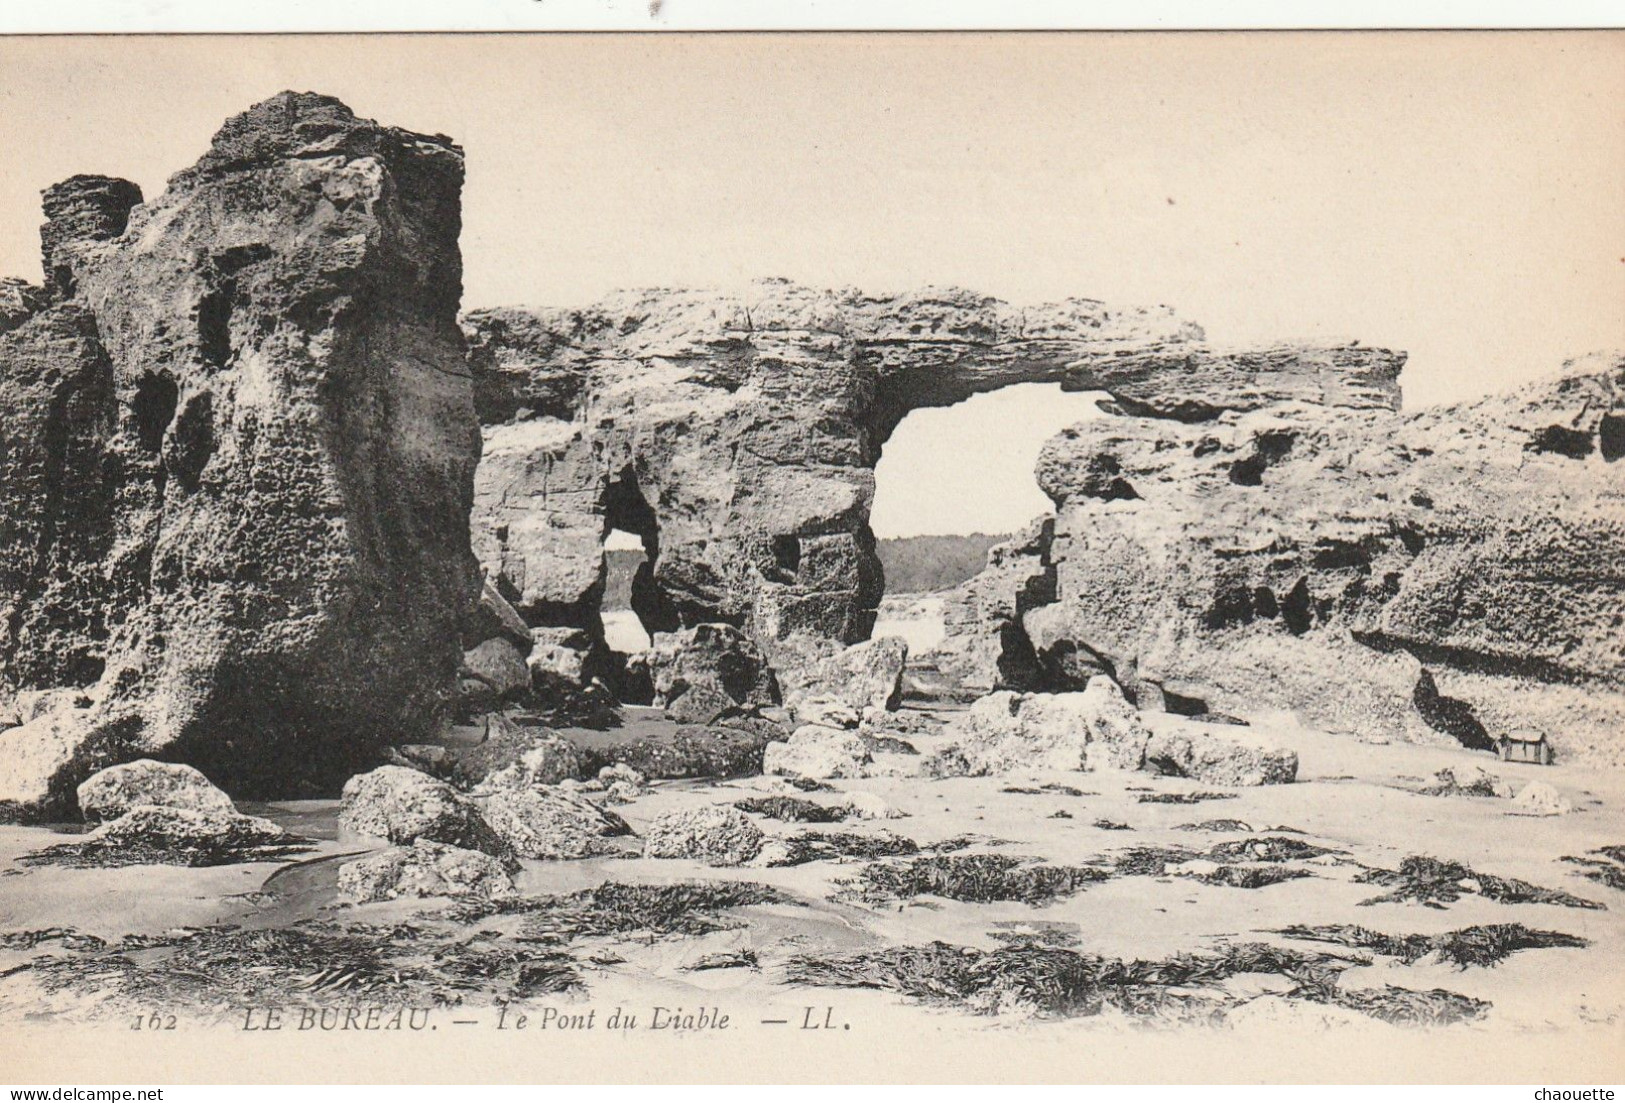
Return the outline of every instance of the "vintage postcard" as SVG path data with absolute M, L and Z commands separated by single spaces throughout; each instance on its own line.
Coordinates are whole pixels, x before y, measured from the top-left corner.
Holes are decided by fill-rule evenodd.
M 16 1083 L 1033 1082 L 1617 1083 L 1625 1065 L 1625 32 L 522 34 L 0 37 L 0 1064 Z

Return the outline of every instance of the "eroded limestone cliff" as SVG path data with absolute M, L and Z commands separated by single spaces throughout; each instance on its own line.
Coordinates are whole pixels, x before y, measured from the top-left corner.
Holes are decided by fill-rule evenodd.
M 0 735 L 0 803 L 17 816 L 57 814 L 89 770 L 140 754 L 179 758 L 201 766 L 238 796 L 291 791 L 343 773 L 367 748 L 432 732 L 455 686 L 459 628 L 480 586 L 466 530 L 480 441 L 458 312 L 461 151 L 449 140 L 380 126 L 323 95 L 283 93 L 226 122 L 203 157 L 149 203 L 129 181 L 77 176 L 45 192 L 44 289 L 9 280 L 0 291 L 0 395 L 11 414 L 0 428 L 0 680 L 36 718 Z
M 478 310 L 464 318 L 487 445 L 477 482 L 472 539 L 484 567 L 530 623 L 596 627 L 603 578 L 602 541 L 612 526 L 641 535 L 650 561 L 634 585 L 633 606 L 651 632 L 719 620 L 744 628 L 781 664 L 869 635 L 883 584 L 869 521 L 875 462 L 888 435 L 911 409 L 948 404 L 1016 382 L 1053 381 L 1071 390 L 1108 390 L 1120 407 L 1183 424 L 1297 401 L 1379 411 L 1397 408 L 1401 354 L 1360 347 L 1223 350 L 1205 344 L 1200 330 L 1164 309 L 1119 311 L 1086 299 L 1023 309 L 962 290 L 929 290 L 893 297 L 818 291 L 772 279 L 739 296 L 671 291 L 630 292 L 575 311 Z
M 1506 394 L 1402 416 L 1379 410 L 1334 410 L 1290 402 L 1188 424 L 1127 414 L 1080 424 L 1048 442 L 1036 476 L 1058 508 L 1051 528 L 993 551 L 989 569 L 955 595 L 944 658 L 994 684 L 1020 688 L 1081 686 L 1093 672 L 1110 671 L 1145 703 L 1243 713 L 1283 707 L 1330 728 L 1394 738 L 1451 738 L 1481 748 L 1516 728 L 1544 733 L 1561 752 L 1620 763 L 1625 705 L 1625 464 L 1625 359 L 1615 354 L 1574 361 L 1560 374 Z

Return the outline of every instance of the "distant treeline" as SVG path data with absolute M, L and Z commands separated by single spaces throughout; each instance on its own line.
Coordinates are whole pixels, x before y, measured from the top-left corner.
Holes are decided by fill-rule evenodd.
M 976 533 L 967 535 L 925 535 L 877 541 L 877 550 L 884 566 L 887 593 L 925 593 L 954 587 L 981 571 L 985 565 L 988 550 L 994 545 L 1009 540 L 1009 535 Z M 607 567 L 606 589 L 601 607 L 608 611 L 630 609 L 630 587 L 633 574 L 645 554 L 636 548 L 606 551 Z

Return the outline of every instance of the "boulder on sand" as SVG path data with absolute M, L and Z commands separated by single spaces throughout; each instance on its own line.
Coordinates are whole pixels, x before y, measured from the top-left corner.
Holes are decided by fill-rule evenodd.
M 387 765 L 351 778 L 343 787 L 339 823 L 345 830 L 399 844 L 409 844 L 421 839 L 479 851 L 509 860 L 513 849 L 492 830 L 473 803 L 444 782 L 403 766 Z
M 630 835 L 632 830 L 620 817 L 599 807 L 583 797 L 554 789 L 524 789 L 498 792 L 483 802 L 482 814 L 491 828 L 522 858 L 559 860 L 584 858 L 604 853 L 610 849 L 604 841 L 607 837 Z
M 507 638 L 498 637 L 484 641 L 464 653 L 459 674 L 461 694 L 473 712 L 487 711 L 500 703 L 517 700 L 523 697 L 531 688 L 531 672 L 519 647 Z
M 99 771 L 77 787 L 79 809 L 87 820 L 113 820 L 133 808 L 144 805 L 183 809 L 200 812 L 235 812 L 234 804 L 226 793 L 213 785 L 201 772 L 188 765 L 141 759 Z
M 690 810 L 671 812 L 657 818 L 645 831 L 645 855 L 652 858 L 679 858 L 692 860 L 715 866 L 738 866 L 756 857 L 764 843 L 764 833 L 745 814 L 730 806 L 713 805 Z
M 725 726 L 680 726 L 673 732 L 661 732 L 593 746 L 584 750 L 583 759 L 587 771 L 617 764 L 632 768 L 649 779 L 670 779 L 753 776 L 763 772 L 764 748 L 771 745 L 761 732 Z
M 1151 734 L 1111 678 L 1096 676 L 1083 692 L 1053 694 L 1000 691 L 977 700 L 957 726 L 957 745 L 972 774 L 999 774 L 1013 771 L 1058 770 L 1139 769 Z
M 564 780 L 581 777 L 585 771 L 582 752 L 574 743 L 552 731 L 517 725 L 493 716 L 485 742 L 456 754 L 458 775 L 485 791 L 555 785 Z
M 859 712 L 869 708 L 895 709 L 901 700 L 903 676 L 908 656 L 907 643 L 899 637 L 881 637 L 855 644 L 814 664 L 800 676 L 797 693 L 805 696 L 832 698 Z
M 1511 784 L 1477 764 L 1447 766 L 1434 774 L 1435 782 L 1427 791 L 1435 795 L 1481 796 L 1508 799 L 1513 798 L 1514 790 Z
M 702 624 L 690 629 L 655 634 L 650 648 L 637 657 L 652 681 L 655 705 L 669 709 L 681 723 L 707 724 L 726 712 L 779 704 L 778 683 L 759 647 L 739 629 L 727 624 Z M 692 693 L 693 699 L 685 706 L 680 700 Z
M 1152 737 L 1145 751 L 1147 765 L 1165 774 L 1193 779 L 1211 784 L 1233 786 L 1254 786 L 1292 783 L 1296 777 L 1299 756 L 1293 751 L 1271 745 L 1229 727 L 1221 733 L 1204 724 L 1190 723 L 1159 732 Z
M 852 731 L 805 724 L 793 733 L 788 741 L 769 743 L 763 754 L 763 774 L 793 776 L 817 779 L 862 777 L 873 757 L 864 739 Z
M 848 729 L 857 728 L 862 721 L 859 712 L 849 704 L 837 697 L 825 694 L 806 694 L 798 693 L 789 699 L 787 706 L 791 719 L 798 725 L 816 725 L 829 728 Z
M 338 895 L 354 903 L 369 903 L 405 897 L 449 896 L 494 899 L 513 892 L 513 883 L 502 862 L 491 855 L 420 838 L 409 847 L 397 847 L 344 864 L 338 874 Z
M 85 836 L 86 840 L 121 847 L 141 846 L 161 850 L 208 847 L 220 850 L 239 850 L 294 841 L 294 837 L 274 822 L 262 818 L 238 814 L 233 810 L 180 808 L 147 805 L 134 807 Z
M 128 741 L 140 731 L 140 719 L 133 716 L 111 717 L 68 706 L 32 719 L 0 734 L 0 821 L 37 822 L 73 818 L 78 782 L 125 757 Z
M 1528 784 L 1513 798 L 1511 811 L 1519 815 L 1536 816 L 1549 816 L 1566 814 L 1573 811 L 1573 805 L 1552 786 L 1548 783 L 1536 781 Z

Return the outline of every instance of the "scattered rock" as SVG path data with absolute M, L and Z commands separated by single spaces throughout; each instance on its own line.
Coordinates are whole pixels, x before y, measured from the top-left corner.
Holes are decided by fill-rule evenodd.
M 765 738 L 750 731 L 720 726 L 682 726 L 673 732 L 641 736 L 587 748 L 583 754 L 585 766 L 590 769 L 616 764 L 628 766 L 651 779 L 720 778 L 758 775 L 762 773 Z
M 87 820 L 113 820 L 139 805 L 158 806 L 202 812 L 235 812 L 234 805 L 227 794 L 213 785 L 201 772 L 190 766 L 141 759 L 99 771 L 77 787 L 77 797 L 80 810 Z
M 463 634 L 464 648 L 472 648 L 487 640 L 500 637 L 506 639 L 517 647 L 522 655 L 530 655 L 535 638 L 532 630 L 487 578 L 482 584 L 479 598 L 471 613 Z
M 534 642 L 528 658 L 533 684 L 540 694 L 555 693 L 584 686 L 607 672 L 607 654 L 603 644 L 584 629 L 573 627 L 541 627 L 532 630 Z
M 255 862 L 280 861 L 310 849 L 305 840 L 290 834 L 272 821 L 217 809 L 199 810 L 145 805 L 132 808 L 76 840 L 24 856 L 24 865 L 59 865 L 82 868 L 102 868 L 138 865 L 170 865 L 202 867 Z
M 520 700 L 531 687 L 531 673 L 521 649 L 507 638 L 499 637 L 487 640 L 464 653 L 459 675 L 463 697 L 468 701 L 472 712 L 485 712 L 501 703 Z
M 648 795 L 649 790 L 645 787 L 641 787 L 624 780 L 618 780 L 609 784 L 605 790 L 605 799 L 607 803 L 620 804 L 632 803 L 641 797 Z
M 1436 772 L 1434 785 L 1426 791 L 1435 795 L 1481 796 L 1508 799 L 1513 798 L 1514 792 L 1512 785 L 1479 765 L 1471 764 L 1446 767 Z
M 818 779 L 863 777 L 873 757 L 861 737 L 851 731 L 808 725 L 797 729 L 786 743 L 768 743 L 763 756 L 763 772 L 767 774 L 799 776 Z
M 798 726 L 811 725 L 840 729 L 854 729 L 859 727 L 861 719 L 856 709 L 834 696 L 796 694 L 791 697 L 787 704 L 792 722 Z
M 1573 811 L 1573 804 L 1548 783 L 1536 781 L 1530 783 L 1517 793 L 1513 801 L 1513 811 L 1520 815 L 1539 816 L 1548 816 L 1566 814 Z
M 692 860 L 715 866 L 735 866 L 744 864 L 757 856 L 763 847 L 764 833 L 742 812 L 726 805 L 713 805 L 695 809 L 668 813 L 657 818 L 645 831 L 645 855 L 652 858 L 679 858 Z
M 1040 770 L 1138 769 L 1142 763 L 1150 734 L 1110 678 L 1094 677 L 1085 692 L 1058 694 L 1021 694 L 1010 691 L 998 691 L 976 702 L 957 726 L 958 748 L 972 773 L 987 774 Z
M 692 718 L 681 722 L 705 725 L 729 710 L 779 704 L 777 680 L 758 647 L 738 629 L 726 624 L 701 624 L 691 629 L 654 634 L 651 648 L 640 656 L 652 681 L 655 704 Z M 678 704 L 688 694 L 696 695 L 689 706 Z
M 107 842 L 142 843 L 159 847 L 171 845 L 181 847 L 198 842 L 230 839 L 237 845 L 253 845 L 289 841 L 289 833 L 273 822 L 262 818 L 238 814 L 232 809 L 174 807 L 146 805 L 132 807 L 118 817 L 103 824 L 91 836 Z
M 941 779 L 970 776 L 974 773 L 971 756 L 956 742 L 941 745 L 922 757 L 919 770 L 921 777 L 935 779 Z
M 354 903 L 378 902 L 405 897 L 469 897 L 490 900 L 510 895 L 515 887 L 503 863 L 492 855 L 419 838 L 408 847 L 397 847 L 344 864 L 338 874 L 338 895 Z
M 572 742 L 547 729 L 519 726 L 494 715 L 490 720 L 486 741 L 476 746 L 455 750 L 459 775 L 483 790 L 523 789 L 541 785 L 553 785 L 565 780 L 579 777 L 587 772 L 583 754 Z
M 667 705 L 665 713 L 668 718 L 679 724 L 705 726 L 738 711 L 739 704 L 718 689 L 705 685 L 690 686 Z
M 0 772 L 0 820 L 32 822 L 74 818 L 77 785 L 89 775 L 126 757 L 128 743 L 142 728 L 139 717 L 103 718 L 86 709 L 65 708 L 37 717 L 17 727 L 0 732 L 0 761 L 6 765 Z
M 1140 719 L 1137 710 L 1126 699 L 1116 682 L 1105 676 L 1095 676 L 1088 681 L 1081 702 L 1089 733 L 1087 768 L 1093 770 L 1110 767 L 1119 770 L 1137 770 L 1143 765 L 1150 733 Z
M 647 790 L 648 780 L 643 773 L 631 766 L 624 763 L 615 763 L 601 768 L 598 773 L 598 780 L 608 786 L 623 784 L 641 792 Z
M 923 712 L 908 709 L 888 710 L 870 707 L 863 710 L 860 727 L 865 733 L 910 736 L 930 735 L 941 728 L 940 722 Z
M 1253 737 L 1237 734 L 1235 728 L 1227 728 L 1222 734 L 1204 725 L 1190 725 L 1160 732 L 1152 737 L 1145 751 L 1147 763 L 1164 773 L 1217 785 L 1244 786 L 1286 784 L 1295 781 L 1298 765 L 1297 753 L 1288 749 L 1269 746 Z
M 875 756 L 915 756 L 919 754 L 918 750 L 911 742 L 889 734 L 877 734 L 871 729 L 859 729 L 858 736 L 870 753 Z
M 630 835 L 631 830 L 624 820 L 581 797 L 560 790 L 532 789 L 499 791 L 484 801 L 481 810 L 485 820 L 519 857 L 537 859 L 575 859 L 593 856 L 614 849 L 603 842 L 607 837 Z
M 858 643 L 818 663 L 803 675 L 806 683 L 799 691 L 809 695 L 839 700 L 856 713 L 866 709 L 895 710 L 901 701 L 903 675 L 908 656 L 908 648 L 905 641 L 897 637 L 881 637 Z M 803 718 L 804 723 L 818 722 Z
M 491 829 L 474 805 L 446 783 L 410 769 L 391 765 L 351 778 L 343 787 L 339 824 L 348 831 L 402 845 L 421 839 L 484 852 L 508 860 L 512 848 Z
M 852 791 L 843 795 L 841 803 L 846 809 L 850 818 L 869 820 L 906 818 L 908 814 L 875 793 L 866 791 Z

